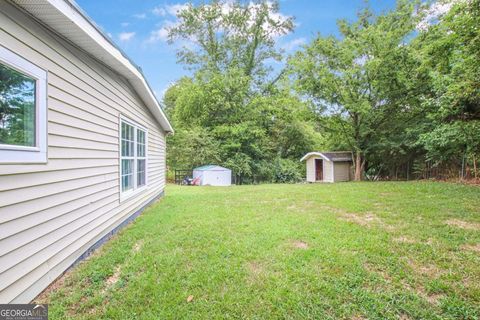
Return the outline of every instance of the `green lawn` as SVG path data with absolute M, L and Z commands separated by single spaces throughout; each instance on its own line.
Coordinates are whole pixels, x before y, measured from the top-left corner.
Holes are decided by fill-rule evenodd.
M 67 274 L 43 300 L 49 302 L 51 319 L 63 318 L 120 319 L 197 319 L 232 318 L 265 319 L 276 318 L 303 319 L 479 319 L 480 312 L 480 188 L 454 184 L 427 182 L 349 183 L 327 184 L 238 186 L 226 188 L 168 186 L 165 198 L 154 205 L 89 259 Z

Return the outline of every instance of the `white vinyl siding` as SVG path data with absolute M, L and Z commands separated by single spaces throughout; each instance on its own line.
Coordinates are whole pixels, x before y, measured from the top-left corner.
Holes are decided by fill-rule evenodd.
M 30 301 L 64 271 L 93 244 L 163 191 L 165 186 L 165 133 L 144 104 L 126 80 L 86 54 L 44 28 L 7 1 L 0 1 L 0 42 L 2 46 L 34 63 L 40 68 L 47 71 L 48 117 L 48 162 L 41 164 L 1 164 L 0 170 L 0 303 L 25 303 Z M 145 142 L 146 156 L 146 180 L 149 186 L 141 192 L 120 202 L 120 115 L 124 115 L 133 121 L 142 124 L 149 133 Z
M 316 182 L 316 176 L 315 159 L 318 159 L 315 157 L 309 157 L 306 161 L 306 170 L 307 174 L 306 177 L 307 182 Z

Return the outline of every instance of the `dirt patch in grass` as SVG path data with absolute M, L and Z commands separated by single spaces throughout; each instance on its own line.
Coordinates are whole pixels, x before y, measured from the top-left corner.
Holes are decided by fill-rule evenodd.
M 414 273 L 418 275 L 425 276 L 432 279 L 436 279 L 440 277 L 441 275 L 445 273 L 444 271 L 439 268 L 435 265 L 431 264 L 425 265 L 426 264 L 421 264 L 411 259 L 408 259 L 407 263 Z
M 469 222 L 467 221 L 456 219 L 451 219 L 444 222 L 447 224 L 447 225 L 456 227 L 467 230 L 476 230 L 474 231 L 480 230 L 480 223 Z
M 265 273 L 266 269 L 265 265 L 263 263 L 256 261 L 251 261 L 246 263 L 246 268 L 248 272 L 248 277 L 247 279 L 250 284 L 257 283 L 258 279 Z
M 392 281 L 392 277 L 385 271 L 378 268 L 370 263 L 364 263 L 363 266 L 366 271 L 370 273 L 376 274 L 381 278 L 387 283 L 391 283 Z
M 140 241 L 137 241 L 134 245 L 132 249 L 132 253 L 133 252 L 135 253 L 140 251 L 143 246 L 143 240 L 138 240 Z
M 428 302 L 429 304 L 434 305 L 438 305 L 440 304 L 440 300 L 445 297 L 445 295 L 441 293 L 428 293 L 423 286 L 417 284 L 416 288 L 410 288 L 416 292 L 416 294 Z
M 293 242 L 291 243 L 294 248 L 298 249 L 302 249 L 304 250 L 309 248 L 309 246 L 306 242 L 298 240 L 293 240 L 295 241 L 291 241 Z
M 314 207 L 315 207 L 315 202 L 307 200 L 302 203 L 294 203 L 290 204 L 287 208 L 287 210 L 292 211 L 305 212 Z
M 410 244 L 414 244 L 418 243 L 418 241 L 414 239 L 404 236 L 394 237 L 393 240 L 394 242 Z
M 476 243 L 478 244 L 465 244 L 460 247 L 463 250 L 467 251 L 471 251 L 475 252 L 480 253 L 480 243 Z
M 118 265 L 115 269 L 113 274 L 105 280 L 105 287 L 104 291 L 108 290 L 110 288 L 116 283 L 117 283 L 120 278 L 121 274 L 121 267 Z
M 342 219 L 346 221 L 355 223 L 362 226 L 369 227 L 376 223 L 380 222 L 380 220 L 377 216 L 373 214 L 359 215 L 351 213 L 347 213 L 349 214 L 344 214 L 342 215 Z
M 437 294 L 425 294 L 424 298 L 431 304 L 438 305 L 440 304 L 440 300 L 446 296 L 443 294 L 435 293 Z
M 374 214 L 372 213 L 368 213 L 364 215 L 360 215 L 352 213 L 345 213 L 341 215 L 340 219 L 344 220 L 345 221 L 357 224 L 361 226 L 369 228 L 374 226 L 378 226 L 389 231 L 395 230 L 394 229 L 394 227 L 385 223 L 378 217 Z
M 324 205 L 320 205 L 322 206 L 317 207 L 323 211 L 329 212 L 337 214 L 342 214 L 342 215 L 347 214 L 349 213 L 345 210 L 340 208 Z
M 437 294 L 439 293 L 431 294 L 427 293 L 427 292 L 423 286 L 419 285 L 412 286 L 404 280 L 400 280 L 402 287 L 406 290 L 415 294 L 419 296 L 425 300 L 429 303 L 433 305 L 439 305 L 439 300 L 445 296 L 442 294 Z M 366 263 L 363 265 L 365 270 L 369 272 L 377 275 L 384 280 L 389 289 L 393 284 L 394 280 L 389 273 L 384 270 L 382 270 L 375 266 L 369 263 Z M 418 268 L 418 272 L 430 272 L 430 274 L 433 270 L 431 266 L 427 267 L 419 267 L 415 266 Z M 380 291 L 384 291 L 385 287 L 381 287 L 376 289 Z
M 247 263 L 247 268 L 250 273 L 255 275 L 259 274 L 263 271 L 263 267 L 262 264 L 256 261 L 252 261 Z
M 374 227 L 379 227 L 388 231 L 396 230 L 394 226 L 387 224 L 374 214 L 370 212 L 363 215 L 352 213 L 345 213 L 341 214 L 340 219 L 357 224 L 363 227 L 369 228 Z
M 381 192 L 378 194 L 382 197 L 385 197 L 393 195 L 395 193 L 389 192 Z

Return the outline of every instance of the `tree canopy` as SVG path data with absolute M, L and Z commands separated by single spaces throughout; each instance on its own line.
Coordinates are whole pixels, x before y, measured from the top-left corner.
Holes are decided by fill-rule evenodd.
M 164 98 L 165 107 L 176 128 L 176 136 L 169 138 L 169 166 L 184 169 L 207 163 L 215 163 L 233 168 L 239 182 L 248 183 L 264 181 L 286 182 L 300 180 L 304 173 L 299 160 L 306 152 L 317 150 L 348 150 L 354 153 L 355 179 L 429 177 L 433 171 L 452 176 L 460 168 L 462 177 L 472 172 L 476 175 L 480 145 L 475 138 L 480 133 L 480 65 L 477 60 L 480 55 L 480 0 L 455 0 L 427 3 L 405 0 L 398 0 L 395 9 L 377 14 L 367 4 L 353 21 L 338 20 L 338 36 L 317 34 L 313 40 L 287 59 L 277 43 L 279 38 L 293 31 L 294 19 L 280 14 L 279 2 L 265 1 L 250 2 L 232 1 L 214 1 L 196 6 L 190 5 L 179 13 L 179 22 L 169 30 L 170 42 L 188 43 L 178 50 L 178 61 L 193 71 L 192 76 L 179 79 L 167 92 Z M 287 61 L 282 68 L 272 68 L 272 61 Z

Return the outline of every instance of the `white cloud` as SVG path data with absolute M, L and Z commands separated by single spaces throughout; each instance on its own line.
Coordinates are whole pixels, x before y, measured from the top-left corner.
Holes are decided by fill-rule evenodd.
M 177 4 L 173 4 L 169 5 L 161 6 L 154 7 L 151 12 L 156 15 L 161 17 L 169 15 L 173 16 L 177 16 L 181 11 L 186 9 L 187 7 L 188 9 L 188 4 L 184 4 L 178 3 Z
M 189 3 L 183 4 L 177 3 L 163 6 L 158 6 L 152 9 L 152 13 L 158 16 L 172 16 L 173 21 L 168 20 L 163 22 L 158 29 L 151 31 L 150 36 L 146 42 L 149 43 L 154 43 L 160 41 L 168 41 L 168 30 L 172 27 L 179 24 L 178 15 L 180 12 L 188 8 L 192 5 Z M 274 26 L 282 23 L 291 18 L 278 12 L 273 12 L 274 4 L 270 1 L 266 1 L 267 4 L 270 10 L 270 21 L 264 23 L 263 28 L 274 37 L 277 38 L 285 34 L 282 32 L 273 32 Z M 221 10 L 223 14 L 227 14 L 233 10 L 235 6 L 235 2 L 232 0 L 226 0 L 222 5 Z M 290 43 L 285 44 L 285 49 L 289 51 L 296 47 L 306 43 L 304 38 L 294 40 Z M 250 1 L 248 5 L 250 12 L 254 12 L 254 9 L 259 8 L 260 4 Z M 255 22 L 255 16 L 252 16 L 248 23 L 252 26 Z
M 454 5 L 458 3 L 464 3 L 469 0 L 447 0 L 442 2 L 435 2 L 423 12 L 424 16 L 422 20 L 417 24 L 417 30 L 422 31 L 427 31 L 431 25 L 437 23 L 439 19 L 441 19 L 444 15 L 448 13 L 452 7 Z
M 135 32 L 123 32 L 119 34 L 119 37 L 120 41 L 125 42 L 129 41 L 130 40 L 135 36 Z
M 155 7 L 152 11 L 152 13 L 158 16 L 165 16 L 167 13 L 166 9 L 165 9 L 162 7 L 159 6 Z
M 167 5 L 165 8 L 166 12 L 168 12 L 170 15 L 175 16 L 182 11 L 188 8 L 188 4 L 175 4 L 171 5 Z
M 176 26 L 178 23 L 178 21 L 174 21 L 166 20 L 161 25 L 160 24 L 158 29 L 154 30 L 150 33 L 150 36 L 146 42 L 149 43 L 154 43 L 160 41 L 167 42 L 168 38 L 169 29 Z
M 306 38 L 302 38 L 304 37 L 300 38 L 294 39 L 288 42 L 287 42 L 281 46 L 285 51 L 289 52 L 295 49 L 300 46 L 305 45 L 307 42 Z
M 168 31 L 166 27 L 164 26 L 160 28 L 151 32 L 150 35 L 149 40 L 148 38 L 147 43 L 154 43 L 160 41 L 164 41 L 165 43 L 168 39 Z
M 138 14 L 135 14 L 132 16 L 138 19 L 145 19 L 146 17 L 146 13 L 142 13 Z
M 130 23 L 128 22 L 122 22 L 121 25 L 122 27 L 126 27 L 130 25 Z

